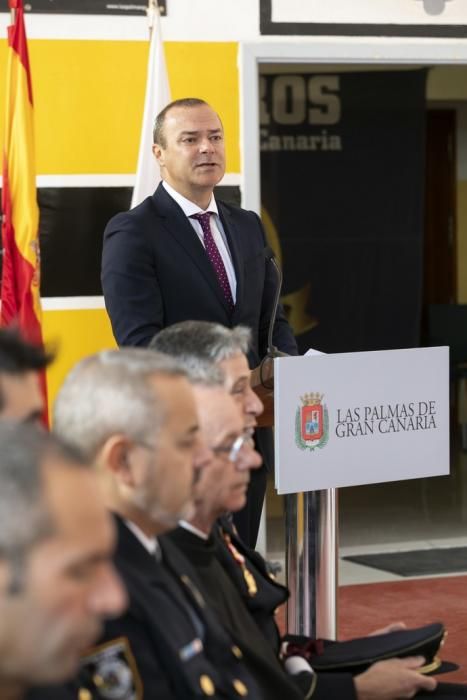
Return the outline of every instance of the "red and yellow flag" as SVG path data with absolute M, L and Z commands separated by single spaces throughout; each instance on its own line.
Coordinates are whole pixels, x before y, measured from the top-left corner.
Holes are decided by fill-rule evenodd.
M 2 227 L 3 261 L 2 270 L 0 326 L 16 325 L 26 340 L 37 345 L 43 345 L 41 324 L 39 226 L 39 211 L 37 202 L 36 183 L 32 88 L 22 0 L 9 0 L 9 6 L 15 13 L 14 24 L 8 28 L 8 52 L 6 86 L 6 111 L 4 144 L 3 149 Z M 41 380 L 46 400 L 45 373 Z

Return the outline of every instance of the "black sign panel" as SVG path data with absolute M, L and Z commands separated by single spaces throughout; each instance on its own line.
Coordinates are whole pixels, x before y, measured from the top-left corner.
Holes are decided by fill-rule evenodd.
M 27 12 L 38 13 L 75 14 L 97 14 L 101 15 L 105 14 L 122 15 L 145 15 L 148 8 L 148 1 L 142 0 L 28 0 L 24 0 L 24 7 Z M 161 14 L 166 14 L 166 10 L 167 0 L 158 0 L 159 8 Z M 8 11 L 8 4 L 7 0 L 1 0 L 0 5 L 0 11 Z
M 284 277 L 284 303 L 303 351 L 311 346 L 326 352 L 340 352 L 410 347 L 418 344 L 419 335 L 422 262 L 425 136 L 424 132 L 426 71 L 407 71 L 329 74 L 294 73 L 261 76 L 260 128 L 263 217 L 271 245 L 282 258 Z
M 128 209 L 131 201 L 132 187 L 62 187 L 43 187 L 38 189 L 38 200 L 40 211 L 41 283 L 41 293 L 42 297 L 102 295 L 100 273 L 103 233 L 108 220 L 117 213 Z M 221 186 L 216 189 L 216 198 L 238 206 L 240 202 L 240 191 L 238 186 Z

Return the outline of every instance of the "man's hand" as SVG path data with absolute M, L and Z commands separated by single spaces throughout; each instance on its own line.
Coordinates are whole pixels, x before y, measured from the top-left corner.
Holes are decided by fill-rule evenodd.
M 375 663 L 368 670 L 354 678 L 355 687 L 358 700 L 391 700 L 411 698 L 420 690 L 434 691 L 438 682 L 433 678 L 417 673 L 417 669 L 425 664 L 425 659 L 419 656 L 402 659 L 391 659 Z

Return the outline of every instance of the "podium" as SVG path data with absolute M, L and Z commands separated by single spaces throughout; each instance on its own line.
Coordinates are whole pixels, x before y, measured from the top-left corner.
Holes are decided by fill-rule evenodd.
M 338 513 L 336 488 L 311 492 L 285 495 L 286 545 L 286 579 L 290 594 L 286 614 L 287 631 L 291 634 L 299 634 L 316 638 L 337 639 L 338 541 Z M 264 403 L 264 412 L 258 419 L 258 427 L 274 427 L 274 362 L 273 358 L 266 358 L 261 365 L 251 371 L 251 386 Z
M 265 403 L 263 424 L 275 427 L 275 485 L 278 493 L 286 495 L 286 546 L 287 580 L 291 593 L 287 616 L 288 632 L 319 638 L 335 639 L 337 631 L 337 553 L 338 547 L 337 488 L 449 474 L 449 350 L 446 346 L 294 357 L 277 357 L 252 371 L 252 386 Z

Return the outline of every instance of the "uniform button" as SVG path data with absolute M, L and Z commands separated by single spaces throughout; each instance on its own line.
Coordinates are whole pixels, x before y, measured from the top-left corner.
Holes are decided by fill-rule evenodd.
M 202 692 L 207 696 L 213 696 L 215 693 L 215 687 L 213 682 L 209 676 L 205 674 L 200 676 L 199 681 Z
M 92 696 L 90 692 L 86 689 L 83 689 L 83 688 L 79 690 L 78 699 L 79 700 L 92 700 Z
M 241 659 L 243 656 L 243 655 L 239 647 L 235 645 L 231 647 L 231 650 L 234 655 L 237 659 Z
M 233 682 L 233 686 L 238 695 L 242 697 L 244 697 L 248 694 L 248 690 L 244 683 L 240 680 L 236 678 Z

